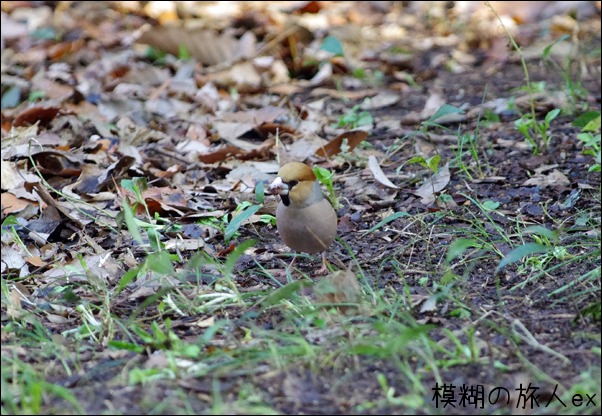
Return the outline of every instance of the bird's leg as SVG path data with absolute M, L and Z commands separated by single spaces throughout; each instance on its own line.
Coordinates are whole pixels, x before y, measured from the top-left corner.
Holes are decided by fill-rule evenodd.
M 290 272 L 296 260 L 297 256 L 295 253 L 292 260 L 288 266 L 283 269 L 275 271 L 274 276 L 282 278 L 282 277 L 286 277 L 288 275 L 292 275 Z
M 322 267 L 315 272 L 319 275 L 325 275 L 329 273 L 329 270 L 327 266 L 327 262 L 325 254 L 327 253 L 323 252 L 322 253 Z
M 287 273 L 289 269 L 290 271 L 291 269 L 294 264 L 296 260 L 297 256 L 295 253 L 293 256 L 293 258 L 291 262 L 287 268 Z

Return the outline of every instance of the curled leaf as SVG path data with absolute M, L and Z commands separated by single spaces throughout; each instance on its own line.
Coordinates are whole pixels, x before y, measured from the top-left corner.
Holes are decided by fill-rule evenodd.
M 381 168 L 374 154 L 369 156 L 368 166 L 374 177 L 378 182 L 387 187 L 395 189 L 399 189 L 399 187 L 391 182 L 384 173 Z
M 325 157 L 329 157 L 340 153 L 344 150 L 349 151 L 353 150 L 356 146 L 368 137 L 368 133 L 364 131 L 358 130 L 354 130 L 341 134 L 334 138 L 328 143 L 319 149 L 314 153 L 318 156 Z M 345 138 L 347 141 L 347 149 L 341 149 Z

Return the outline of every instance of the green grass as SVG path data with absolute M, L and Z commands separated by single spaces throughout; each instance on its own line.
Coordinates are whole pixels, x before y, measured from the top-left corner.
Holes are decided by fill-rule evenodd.
M 306 404 L 337 399 L 342 412 L 441 413 L 432 400 L 434 384 L 456 383 L 515 386 L 520 376 L 540 386 L 559 386 L 559 396 L 568 404 L 575 395 L 598 394 L 595 406 L 577 410 L 581 413 L 600 414 L 600 212 L 600 189 L 584 190 L 594 205 L 577 209 L 572 194 L 563 202 L 572 215 L 554 217 L 547 209 L 540 224 L 501 209 L 499 202 L 464 191 L 465 205 L 417 214 L 395 210 L 362 222 L 362 229 L 339 241 L 338 250 L 356 277 L 361 291 L 355 301 L 337 303 L 325 301 L 319 297 L 320 281 L 312 278 L 312 257 L 300 257 L 305 264 L 287 269 L 286 282 L 271 272 L 281 262 L 263 256 L 256 240 L 274 218 L 266 215 L 253 233 L 247 222 L 263 208 L 263 188 L 257 187 L 257 203 L 242 203 L 222 218 L 203 220 L 216 230 L 212 243 L 223 252 L 204 247 L 192 254 L 166 248 L 165 237 L 179 225 L 151 213 L 144 197 L 145 180 L 133 179 L 121 183 L 132 194 L 122 200 L 122 212 L 116 217 L 105 211 L 95 213 L 102 229 L 128 239 L 124 250 L 109 253 L 129 265 L 110 278 L 103 278 L 84 255 L 73 255 L 77 263 L 54 266 L 65 274 L 48 284 L 47 276 L 2 275 L 2 414 L 83 414 L 97 406 L 86 387 L 110 389 L 119 413 L 140 409 L 146 413 L 273 414 L 294 410 L 294 402 Z M 400 173 L 415 163 L 432 177 L 448 159 L 468 182 L 493 174 L 482 132 L 487 123 L 500 121 L 494 114 L 480 114 L 473 132 L 460 125 L 455 134 L 459 140 L 451 155 L 413 156 L 394 162 L 394 156 L 413 142 L 410 138 L 447 128 L 437 123 L 440 117 L 462 111 L 446 104 L 415 131 L 384 151 Z M 515 125 L 535 152 L 544 152 L 550 144 L 553 123 L 564 109 L 552 109 L 539 121 L 532 99 L 529 112 Z M 585 119 L 575 120 L 590 176 L 600 171 L 600 111 L 585 111 Z M 374 124 L 373 116 L 356 105 L 338 119 L 338 126 L 352 128 Z M 576 351 L 586 364 L 572 379 L 559 379 L 558 371 L 571 366 L 567 356 Z M 4 220 L 2 234 L 27 252 L 13 216 Z M 44 188 L 72 203 L 89 219 L 91 207 L 56 190 L 40 176 Z M 332 172 L 318 170 L 332 200 L 339 201 Z M 565 86 L 578 103 L 582 92 L 563 65 Z M 525 60 L 521 57 L 529 95 L 547 85 L 531 82 Z M 488 406 L 487 412 L 510 414 L 513 408 Z M 547 412 L 571 413 L 577 409 L 554 405 Z M 537 330 L 545 319 L 566 325 Z M 341 46 L 331 39 L 325 48 L 338 55 Z M 22 286 L 50 291 L 32 294 L 19 293 Z M 557 339 L 574 341 L 575 345 L 560 345 Z M 167 397 L 154 396 L 154 388 L 167 393 Z M 361 243 L 375 246 L 366 254 Z M 509 33 L 515 51 L 522 53 Z M 142 399 L 130 399 L 133 391 Z M 418 174 L 405 185 L 421 178 Z
M 510 319 L 498 311 L 475 308 L 471 299 L 478 290 L 466 285 L 482 263 L 498 264 L 502 257 L 496 246 L 500 243 L 519 245 L 535 235 L 518 222 L 513 232 L 499 227 L 479 201 L 473 200 L 474 206 L 444 215 L 399 216 L 369 232 L 378 233 L 400 232 L 402 243 L 395 252 L 381 258 L 379 269 L 366 268 L 349 248 L 363 292 L 357 304 L 343 313 L 332 304 L 318 303 L 297 284 L 275 296 L 266 286 L 242 293 L 231 278 L 238 253 L 226 260 L 211 259 L 221 278 L 206 288 L 185 284 L 159 293 L 129 319 L 119 318 L 114 310 L 103 310 L 104 296 L 99 290 L 96 305 L 85 308 L 101 325 L 102 331 L 80 332 L 91 324 L 82 310 L 80 330 L 62 332 L 68 345 L 107 343 L 111 351 L 134 354 L 143 357 L 149 354 L 164 356 L 164 364 L 156 368 L 142 368 L 134 364 L 123 369 L 117 381 L 132 386 L 188 379 L 211 379 L 214 385 L 207 395 L 207 412 L 213 414 L 236 412 L 254 413 L 277 413 L 263 392 L 250 381 L 270 373 L 281 373 L 286 380 L 301 368 L 313 374 L 357 374 L 374 365 L 381 370 L 366 374 L 381 388 L 351 406 L 350 410 L 358 412 L 387 408 L 437 411 L 429 400 L 434 383 L 445 384 L 447 371 L 468 366 L 497 367 L 503 373 L 504 363 L 520 363 L 540 383 L 550 383 L 556 381 L 545 369 L 531 363 L 523 351 L 526 347 L 540 349 L 552 358 L 558 355 L 529 336 L 520 321 Z M 62 348 L 50 344 L 53 335 L 40 324 L 31 324 L 23 317 L 6 326 L 3 331 L 16 335 L 27 350 L 34 346 L 42 353 L 29 365 L 15 355 L 3 355 L 2 377 L 3 389 L 3 411 L 16 414 L 45 412 L 54 398 L 68 402 L 68 412 L 81 413 L 83 406 L 68 389 L 48 381 L 41 365 L 42 356 L 60 357 Z M 423 288 L 433 315 L 455 322 L 452 326 L 421 322 L 412 295 L 416 284 Z M 172 326 L 172 320 L 180 314 L 191 316 L 205 329 L 193 338 L 183 338 Z M 593 391 L 593 377 L 599 369 L 594 367 L 574 384 L 562 384 L 568 391 Z M 219 381 L 234 375 L 245 380 L 235 396 L 224 397 Z M 509 346 L 497 352 L 486 345 L 495 334 L 508 340 Z M 380 275 L 391 270 L 396 277 L 392 286 L 377 287 L 375 283 Z M 525 275 L 526 280 L 539 278 L 534 268 L 508 263 Z M 449 228 L 445 219 L 450 214 L 468 223 L 464 228 Z M 560 259 L 552 258 L 541 264 L 545 270 L 564 265 Z M 166 404 L 148 402 L 145 406 L 156 411 L 170 407 Z M 207 264 L 208 258 L 191 261 L 191 267 Z M 3 303 L 9 294 L 8 283 L 3 281 Z M 494 235 L 483 226 L 487 222 L 498 231 Z M 414 269 L 418 259 L 426 279 Z M 437 240 L 442 238 L 456 244 L 441 246 Z M 270 327 L 260 324 L 262 316 L 269 317 Z M 76 369 L 65 362 L 62 367 L 73 373 Z M 112 331 L 106 331 L 107 321 L 112 321 Z M 593 264 L 594 260 L 588 257 L 579 260 Z M 413 250 L 425 258 L 412 257 Z M 497 298 L 492 306 L 505 303 Z M 547 233 L 537 229 L 540 237 Z

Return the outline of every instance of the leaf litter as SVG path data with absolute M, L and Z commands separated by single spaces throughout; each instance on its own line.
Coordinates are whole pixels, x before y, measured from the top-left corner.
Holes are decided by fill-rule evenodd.
M 313 346 L 355 336 L 340 323 L 347 316 L 374 317 L 376 293 L 405 293 L 407 309 L 419 323 L 432 323 L 459 338 L 465 323 L 445 296 L 447 274 L 440 262 L 453 233 L 467 225 L 459 211 L 476 216 L 490 237 L 513 224 L 549 224 L 548 216 L 557 216 L 574 236 L 598 218 L 600 209 L 590 191 L 599 189 L 600 177 L 587 172 L 594 159 L 585 155 L 568 118 L 551 126 L 554 139 L 545 159 L 532 159 L 532 149 L 514 128 L 512 121 L 532 107 L 542 117 L 553 108 L 566 108 L 571 99 L 561 87 L 563 79 L 543 66 L 529 65 L 535 80 L 546 80 L 549 91 L 526 94 L 520 65 L 484 8 L 458 4 L 451 10 L 429 5 L 396 5 L 383 2 L 278 4 L 241 2 L 226 9 L 208 2 L 174 2 L 164 9 L 156 2 L 68 3 L 50 6 L 29 2 L 2 2 L 2 236 L 3 326 L 11 320 L 27 322 L 28 314 L 73 347 L 72 333 L 82 334 L 112 314 L 122 320 L 169 318 L 181 340 L 201 339 L 207 354 L 233 354 L 241 345 L 261 342 L 247 333 L 217 327 L 230 318 L 243 329 L 250 321 L 268 329 L 288 324 L 275 306 L 299 295 L 314 303 L 345 305 L 317 317 L 306 338 Z M 384 402 L 378 374 L 388 379 L 396 394 L 412 394 L 396 367 L 387 360 L 370 361 L 365 357 L 378 356 L 375 346 L 352 345 L 365 353 L 346 366 L 358 383 L 338 383 L 347 373 L 335 365 L 312 374 L 311 366 L 279 367 L 263 360 L 253 372 L 220 372 L 220 384 L 204 385 L 204 377 L 185 375 L 176 383 L 127 386 L 140 397 L 153 400 L 152 389 L 181 387 L 200 396 L 189 403 L 196 412 L 207 411 L 216 391 L 231 405 L 245 388 L 237 377 L 264 391 L 261 400 L 281 413 L 407 412 L 388 392 Z M 338 271 L 314 284 L 302 279 L 282 287 L 261 272 L 281 268 L 284 248 L 270 218 L 277 200 L 267 195 L 263 205 L 257 199 L 258 184 L 271 181 L 280 164 L 294 160 L 325 166 L 336 172 L 334 185 L 341 200 L 339 234 L 352 251 L 337 247 L 327 255 L 334 264 L 359 264 L 363 271 Z M 590 340 L 573 340 L 571 327 L 591 331 L 591 321 L 575 317 L 587 301 L 571 306 L 565 301 L 550 303 L 547 292 L 583 273 L 586 266 L 576 266 L 517 295 L 508 288 L 522 280 L 516 268 L 505 267 L 500 278 L 506 310 L 498 322 L 520 316 L 522 338 L 535 334 L 534 347 L 552 343 L 573 361 L 573 368 L 560 367 L 549 372 L 558 380 L 574 380 L 595 358 L 588 351 L 597 346 Z M 557 33 L 576 33 L 584 44 L 599 36 L 599 18 L 589 5 L 578 6 L 580 17 L 534 5 L 505 11 L 516 22 L 510 27 L 537 61 L 545 25 Z M 82 373 L 100 369 L 73 392 L 89 413 L 149 411 L 121 390 L 130 382 L 102 367 L 103 353 L 82 356 Z M 493 307 L 497 292 L 490 272 L 497 264 L 458 264 L 467 281 L 465 304 L 475 311 Z M 599 57 L 582 60 L 584 101 L 599 112 Z M 517 373 L 475 376 L 463 366 L 444 369 L 444 379 L 473 383 L 515 382 Z M 166 355 L 151 353 L 110 362 L 122 369 L 133 359 L 146 369 L 168 369 Z M 479 122 L 478 159 L 487 165 L 480 171 L 470 161 L 457 130 L 474 132 Z M 210 308 L 244 293 L 267 293 L 270 304 L 258 312 L 246 303 Z M 474 344 L 490 355 L 505 348 L 486 327 L 479 325 Z M 403 165 L 416 154 L 427 159 L 439 154 L 444 162 L 435 174 L 417 164 Z M 30 352 L 13 332 L 3 330 L 3 353 L 19 345 L 21 357 Z M 163 270 L 160 256 L 150 255 L 151 247 L 163 247 L 174 267 Z M 191 301 L 207 299 L 206 307 L 174 305 L 176 293 Z M 145 177 L 146 189 L 125 188 L 121 181 Z M 524 354 L 540 368 L 548 369 L 547 359 L 527 350 Z M 65 371 L 52 370 L 49 381 L 69 386 Z M 158 329 L 142 322 L 136 336 L 146 339 L 141 330 L 161 338 Z M 180 367 L 207 374 L 201 363 L 183 360 Z M 102 386 L 111 395 L 92 402 L 88 393 Z M 134 223 L 145 230 L 143 242 L 136 242 L 129 229 Z M 463 110 L 432 120 L 445 104 Z M 90 348 L 107 346 L 108 339 L 94 345 L 93 337 L 76 339 Z M 459 34 L 451 28 L 446 13 L 465 25 Z M 44 412 L 65 408 L 53 400 L 43 402 Z M 311 275 L 314 264 L 301 258 L 299 268 Z M 113 341 L 125 342 L 128 335 L 117 328 Z M 461 172 L 459 161 L 471 166 L 471 178 Z M 506 242 L 493 243 L 499 252 L 510 253 Z M 361 111 L 368 111 L 373 121 L 362 125 Z M 237 264 L 227 262 L 233 252 L 239 256 Z M 549 327 L 560 328 L 561 334 L 548 335 Z M 475 200 L 495 202 L 477 207 Z M 578 208 L 590 217 L 574 216 Z M 478 256 L 479 244 L 468 245 Z M 426 374 L 425 385 L 436 378 Z

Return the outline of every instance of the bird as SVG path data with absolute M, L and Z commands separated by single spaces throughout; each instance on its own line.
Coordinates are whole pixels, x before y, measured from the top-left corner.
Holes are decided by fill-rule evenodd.
M 269 186 L 267 191 L 271 194 L 278 194 L 281 199 L 276 210 L 276 223 L 279 234 L 286 245 L 293 250 L 310 254 L 322 252 L 323 260 L 323 267 L 318 272 L 326 272 L 325 251 L 332 245 L 337 233 L 337 215 L 329 201 L 324 195 L 315 175 L 311 168 L 307 164 L 299 162 L 289 162 L 279 169 L 276 179 Z

